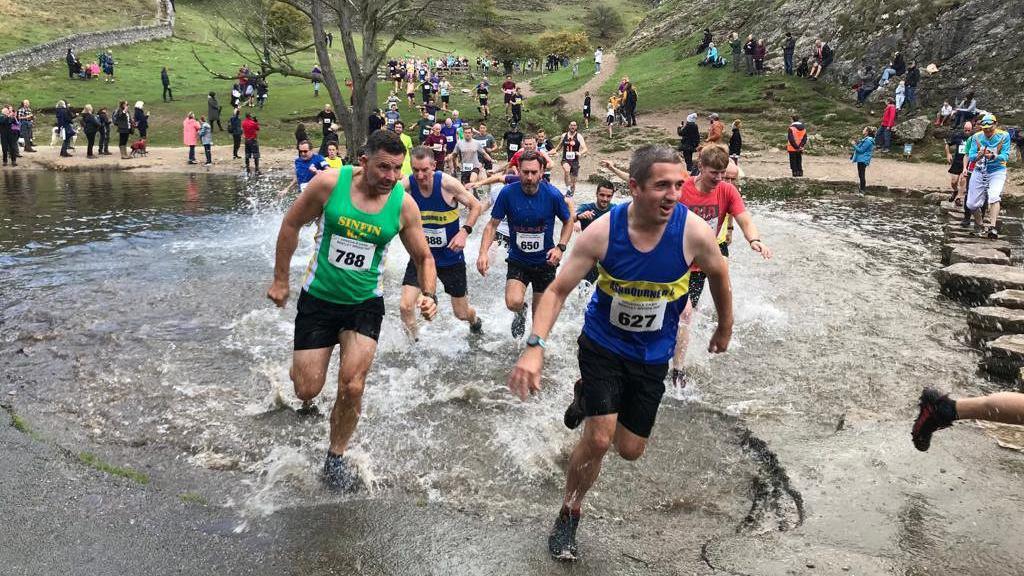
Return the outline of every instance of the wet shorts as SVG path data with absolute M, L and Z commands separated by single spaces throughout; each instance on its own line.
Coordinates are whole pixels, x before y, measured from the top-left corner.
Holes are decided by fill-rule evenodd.
M 512 98 L 513 94 L 508 93 L 504 93 L 504 102 L 505 104 L 509 104 L 512 102 Z
M 590 108 L 583 108 L 583 116 L 586 120 L 591 118 L 591 112 Z
M 580 164 L 578 159 L 571 160 L 567 160 L 563 159 L 562 164 L 565 165 L 569 165 L 569 174 L 574 177 L 579 177 Z
M 690 298 L 692 307 L 696 308 L 698 304 L 700 297 L 706 283 L 706 274 L 701 271 L 692 272 L 691 270 L 689 283 L 688 294 Z M 719 246 L 721 252 L 726 258 L 729 255 L 728 244 L 722 243 Z
M 495 236 L 495 241 L 498 245 L 503 247 L 507 250 L 510 246 L 510 237 L 507 235 L 499 231 L 496 231 Z
M 488 104 L 488 98 L 484 97 L 485 98 L 479 98 L 479 106 L 487 106 Z
M 356 304 L 349 305 L 332 303 L 315 297 L 303 289 L 298 300 L 294 331 L 294 350 L 301 350 L 327 348 L 339 344 L 340 333 L 344 331 L 353 331 L 378 341 L 385 310 L 383 298 L 378 297 Z
M 258 140 L 254 139 L 246 139 L 244 142 L 244 152 L 247 158 L 248 157 L 259 159 L 260 155 Z
M 436 268 L 437 277 L 442 284 L 445 293 L 449 294 L 452 298 L 460 298 L 467 296 L 467 283 L 466 264 L 463 262 L 450 266 Z M 411 260 L 407 266 L 402 283 L 403 286 L 411 286 L 419 289 L 417 269 Z
M 640 437 L 648 438 L 654 425 L 660 402 L 665 390 L 664 380 L 668 370 L 668 364 L 644 364 L 625 359 L 596 344 L 582 333 L 578 339 L 578 359 L 582 380 L 582 407 L 586 417 L 617 414 L 619 424 Z
M 471 174 L 475 173 L 479 174 L 479 168 L 475 168 L 470 171 L 460 171 L 460 179 L 463 184 L 468 184 L 471 180 Z
M 955 155 L 950 167 L 947 172 L 952 175 L 959 175 L 963 173 L 964 169 L 963 155 Z
M 537 294 L 545 291 L 555 277 L 557 268 L 546 264 L 539 266 L 531 266 L 518 263 L 506 258 L 506 261 L 508 266 L 506 280 L 516 280 L 528 286 L 532 285 L 534 294 Z
M 450 101 L 450 96 L 448 95 L 441 95 L 440 97 L 442 102 L 445 103 L 449 103 Z

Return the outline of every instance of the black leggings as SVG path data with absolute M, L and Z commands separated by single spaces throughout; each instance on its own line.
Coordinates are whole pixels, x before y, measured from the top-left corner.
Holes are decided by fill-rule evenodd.
M 130 134 L 129 133 L 119 132 L 119 146 L 124 147 L 122 146 L 127 146 Z
M 17 139 L 12 130 L 5 130 L 0 133 L 0 148 L 2 148 L 2 152 L 3 162 L 6 164 L 9 158 L 12 163 L 15 163 L 18 156 L 18 148 Z
M 233 140 L 233 158 L 238 158 L 238 152 L 241 144 L 242 134 L 232 134 Z
M 92 158 L 96 137 L 96 132 L 86 132 L 87 144 L 87 156 Z
M 857 165 L 860 188 L 862 192 L 866 190 L 866 170 L 867 164 L 858 161 Z

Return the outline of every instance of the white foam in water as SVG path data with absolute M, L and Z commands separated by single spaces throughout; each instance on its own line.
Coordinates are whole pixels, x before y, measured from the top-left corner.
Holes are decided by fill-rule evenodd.
M 246 518 L 266 517 L 292 502 L 298 502 L 298 499 L 289 499 L 289 494 L 306 494 L 321 490 L 318 473 L 321 468 L 306 455 L 294 448 L 286 446 L 277 446 L 261 461 L 246 470 L 252 474 L 251 479 L 242 481 L 252 490 L 243 502 L 241 508 L 242 516 Z

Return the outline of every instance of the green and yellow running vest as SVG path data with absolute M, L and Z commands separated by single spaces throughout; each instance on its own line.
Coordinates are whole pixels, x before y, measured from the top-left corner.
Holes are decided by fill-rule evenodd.
M 340 170 L 336 185 L 317 224 L 316 247 L 307 268 L 303 288 L 317 298 L 333 303 L 346 305 L 357 304 L 382 295 L 381 272 L 389 243 L 399 231 L 401 209 L 405 193 L 401 182 L 396 183 L 381 211 L 372 215 L 355 208 L 351 200 L 352 166 L 343 166 Z

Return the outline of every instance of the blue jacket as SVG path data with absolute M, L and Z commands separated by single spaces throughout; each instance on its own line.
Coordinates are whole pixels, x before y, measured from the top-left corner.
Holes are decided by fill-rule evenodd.
M 875 146 L 874 137 L 866 136 L 856 144 L 854 146 L 853 154 L 851 158 L 852 162 L 857 163 L 864 163 L 865 165 L 869 165 L 872 159 L 874 144 Z
M 985 165 L 986 172 L 990 173 L 1005 170 L 1009 157 L 1011 144 L 1008 132 L 998 129 L 993 134 L 991 138 L 987 137 L 983 132 L 977 132 L 969 138 L 966 155 L 969 160 L 973 160 L 979 153 L 983 149 L 992 150 L 995 156 L 992 160 L 987 162 Z

